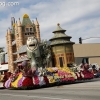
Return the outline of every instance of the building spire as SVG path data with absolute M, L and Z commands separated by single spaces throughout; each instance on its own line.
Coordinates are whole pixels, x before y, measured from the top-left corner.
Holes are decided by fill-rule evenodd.
M 21 22 L 19 17 L 18 24 L 18 26 L 21 26 Z
M 32 20 L 32 24 L 34 24 L 34 20 Z
M 18 27 L 17 20 L 15 24 L 15 28 L 17 31 L 17 25 Z
M 6 34 L 7 37 L 8 32 L 8 28 Z
M 8 34 L 11 34 L 11 30 L 12 29 L 8 28 Z
M 13 17 L 11 17 L 11 28 L 12 30 L 14 23 L 15 25 L 15 18 Z
M 57 23 L 57 27 L 56 30 L 53 31 L 53 33 L 60 32 L 65 32 L 66 30 L 61 28 L 59 23 Z
M 37 18 L 36 17 L 36 21 L 35 25 L 39 25 Z
M 17 20 L 16 23 L 17 25 Z

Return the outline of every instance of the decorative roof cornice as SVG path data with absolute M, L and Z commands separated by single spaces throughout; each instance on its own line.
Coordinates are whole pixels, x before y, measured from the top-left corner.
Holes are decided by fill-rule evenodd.
M 52 33 L 60 32 L 64 32 L 67 31 L 61 28 L 59 23 L 58 22 L 56 30 L 55 29 Z

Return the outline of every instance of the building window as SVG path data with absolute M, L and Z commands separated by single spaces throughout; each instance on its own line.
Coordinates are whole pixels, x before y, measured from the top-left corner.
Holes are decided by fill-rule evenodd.
M 55 58 L 53 58 L 52 61 L 52 65 L 55 66 Z
M 34 35 L 34 33 L 30 33 L 30 35 Z
M 32 30 L 34 29 L 30 28 L 30 32 L 34 31 Z
M 62 57 L 59 57 L 60 67 L 63 67 L 63 61 Z
M 26 28 L 26 32 L 29 32 L 29 28 Z
M 27 33 L 24 34 L 27 35 Z

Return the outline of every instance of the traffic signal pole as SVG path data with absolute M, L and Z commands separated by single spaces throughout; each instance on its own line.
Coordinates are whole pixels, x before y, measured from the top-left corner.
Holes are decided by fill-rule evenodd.
M 82 40 L 88 40 L 86 39 L 96 38 L 100 38 L 100 37 L 91 37 L 84 39 L 82 39 L 80 36 L 79 41 L 79 43 L 82 44 Z

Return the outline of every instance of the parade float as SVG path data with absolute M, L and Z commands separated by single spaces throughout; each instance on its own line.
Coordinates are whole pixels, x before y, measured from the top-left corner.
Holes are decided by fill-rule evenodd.
M 85 64 L 80 67 L 84 70 L 82 70 L 75 72 L 73 71 L 69 68 L 67 66 L 63 67 L 48 67 L 51 61 L 50 57 L 52 57 L 51 54 L 50 44 L 49 46 L 46 42 L 39 44 L 37 39 L 34 37 L 29 37 L 27 41 L 27 59 L 29 60 L 26 60 L 20 63 L 20 67 L 18 63 L 18 65 L 15 70 L 13 74 L 12 72 L 10 76 L 4 83 L 4 87 L 7 88 L 21 89 L 34 88 L 44 86 L 55 85 L 65 83 L 71 83 L 77 81 L 75 80 L 91 79 L 93 78 L 93 74 L 92 73 L 88 71 L 89 66 Z
M 22 24 L 19 18 L 19 21 L 15 23 L 15 19 L 13 16 L 11 20 L 12 29 L 8 29 L 7 32 L 6 37 L 7 47 L 8 53 L 7 51 L 8 57 L 8 73 L 4 76 L 4 80 L 3 80 L 5 89 L 6 88 L 23 89 L 31 88 L 35 88 L 45 86 L 49 86 L 56 85 L 64 83 L 72 83 L 76 81 L 76 80 L 91 79 L 93 78 L 92 73 L 88 71 L 87 65 L 83 64 L 84 67 L 81 68 L 84 70 L 72 71 L 68 66 L 68 64 L 74 62 L 74 55 L 73 46 L 74 42 L 70 41 L 70 40 L 72 37 L 65 34 L 65 32 L 66 30 L 61 28 L 59 23 L 57 24 L 57 28 L 51 33 L 54 33 L 54 36 L 48 41 L 41 41 L 40 34 L 39 24 L 36 18 L 36 23 L 32 22 L 27 14 L 24 14 Z
M 7 88 L 27 88 L 31 87 L 35 88 L 35 87 L 53 84 L 59 84 L 65 82 L 73 82 L 75 81 L 75 77 L 76 77 L 74 73 L 75 72 L 73 72 L 67 67 L 66 66 L 62 68 L 60 67 L 48 67 L 51 59 L 50 60 L 51 55 L 50 44 L 49 46 L 46 42 L 39 44 L 37 39 L 34 37 L 29 37 L 27 41 L 27 59 L 29 59 L 24 61 L 19 65 L 21 66 L 17 66 L 13 74 L 12 72 L 10 76 L 4 83 L 4 87 Z

